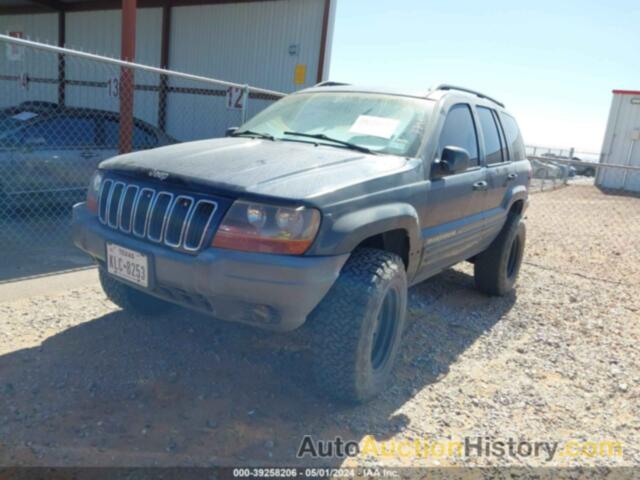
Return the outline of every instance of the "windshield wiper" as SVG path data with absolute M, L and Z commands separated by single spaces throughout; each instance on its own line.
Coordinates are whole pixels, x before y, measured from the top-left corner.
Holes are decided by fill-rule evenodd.
M 275 140 L 274 136 L 265 133 L 257 132 L 249 130 L 245 130 L 243 131 L 235 132 L 230 136 L 234 137 L 239 136 L 244 136 L 248 135 L 268 140 L 275 141 Z
M 316 139 L 328 141 L 336 143 L 346 147 L 350 149 L 359 151 L 365 153 L 374 154 L 376 153 L 366 147 L 361 146 L 350 142 L 337 139 L 333 138 L 321 133 L 315 134 L 311 134 L 299 132 L 289 131 L 285 131 L 284 134 L 287 135 L 303 137 Z

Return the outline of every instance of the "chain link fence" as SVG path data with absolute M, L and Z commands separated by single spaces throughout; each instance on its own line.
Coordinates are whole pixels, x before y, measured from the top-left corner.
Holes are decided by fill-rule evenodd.
M 96 55 L 3 36 L 0 41 L 0 240 L 2 255 L 28 251 L 27 247 L 40 248 L 53 252 L 55 246 L 69 246 L 69 228 L 71 205 L 84 199 L 90 176 L 100 162 L 121 152 L 149 149 L 185 141 L 223 136 L 228 128 L 238 125 L 284 95 L 278 92 L 131 63 Z
M 0 121 L 0 263 L 24 264 L 29 257 L 36 264 L 69 265 L 59 258 L 74 256 L 86 261 L 69 242 L 70 209 L 73 203 L 83 200 L 90 176 L 100 162 L 123 151 L 149 149 L 178 142 L 223 136 L 228 127 L 237 126 L 283 95 L 277 92 L 130 63 L 86 53 L 0 36 Z M 609 175 L 640 175 L 639 168 L 600 163 L 602 154 L 529 145 L 527 152 L 532 164 L 531 207 L 528 212 L 529 236 L 526 261 L 535 266 L 554 270 L 563 275 L 575 274 L 609 282 L 640 283 L 640 201 L 637 194 L 624 191 L 610 191 L 597 187 L 598 178 Z
M 532 164 L 531 207 L 527 213 L 528 235 L 527 256 L 525 262 L 535 267 L 551 270 L 562 276 L 581 276 L 603 284 L 604 289 L 616 284 L 627 284 L 640 286 L 640 244 L 637 239 L 640 235 L 640 195 L 635 191 L 607 189 L 602 186 L 600 179 L 613 176 L 629 176 L 640 175 L 640 167 L 605 164 L 606 153 L 583 152 L 578 150 L 528 146 L 527 153 Z M 581 292 L 575 292 L 577 299 Z

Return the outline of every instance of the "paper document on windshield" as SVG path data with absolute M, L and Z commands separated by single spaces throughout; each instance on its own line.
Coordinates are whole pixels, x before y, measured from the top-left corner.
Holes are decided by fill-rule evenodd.
M 352 133 L 378 137 L 388 139 L 393 135 L 399 123 L 400 120 L 389 118 L 365 115 L 360 115 L 351 127 L 349 131 Z

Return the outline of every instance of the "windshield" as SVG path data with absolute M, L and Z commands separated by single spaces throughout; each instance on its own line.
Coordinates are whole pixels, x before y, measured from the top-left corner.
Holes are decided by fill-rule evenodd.
M 346 142 L 376 152 L 411 157 L 416 155 L 433 103 L 428 100 L 399 96 L 365 93 L 341 92 L 317 92 L 296 94 L 285 97 L 260 113 L 241 127 L 237 132 L 248 131 L 269 135 L 280 140 L 299 141 L 341 146 L 338 142 Z M 290 134 L 295 133 L 301 134 L 325 136 L 334 140 L 309 138 Z

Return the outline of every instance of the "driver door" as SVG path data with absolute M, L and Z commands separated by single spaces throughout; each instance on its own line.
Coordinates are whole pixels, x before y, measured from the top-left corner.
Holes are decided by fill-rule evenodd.
M 485 167 L 480 161 L 478 137 L 475 117 L 470 105 L 465 103 L 458 103 L 449 108 L 440 132 L 437 152 L 433 163 L 430 182 L 424 209 L 421 213 L 421 224 L 423 244 L 423 253 L 420 277 L 426 278 L 444 269 L 477 253 L 477 249 L 482 242 L 485 225 L 484 214 L 488 186 Z M 444 147 L 462 147 L 470 154 L 470 164 L 466 170 L 446 175 L 439 173 L 438 164 Z

